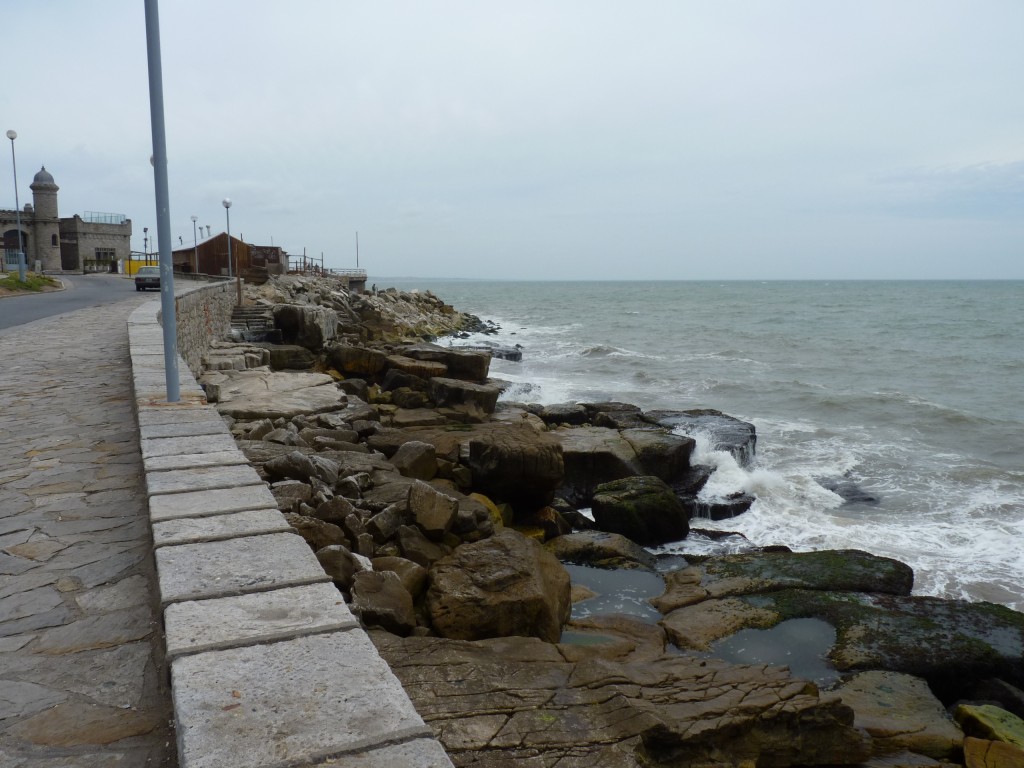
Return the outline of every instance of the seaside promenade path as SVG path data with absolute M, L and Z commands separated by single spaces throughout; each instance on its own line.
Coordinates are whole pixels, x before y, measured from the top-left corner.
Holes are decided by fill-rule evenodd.
M 153 296 L 135 295 L 115 304 L 80 310 L 0 332 L 0 764 L 6 768 L 169 768 L 178 765 L 154 568 L 145 482 L 133 401 L 126 322 L 131 311 Z

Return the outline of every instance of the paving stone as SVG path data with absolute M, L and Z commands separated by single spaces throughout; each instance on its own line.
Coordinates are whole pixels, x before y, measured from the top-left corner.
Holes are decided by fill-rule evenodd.
M 449 768 L 453 765 L 445 751 L 437 741 L 432 739 L 416 739 L 404 743 L 388 745 L 336 758 L 317 764 L 317 768 Z
M 15 680 L 2 680 L 0 686 L 0 721 L 13 717 L 21 717 L 38 712 L 53 706 L 67 699 L 67 694 L 40 684 Z
M 223 434 L 226 428 L 223 422 L 218 423 L 202 421 L 203 422 L 177 422 L 169 424 L 153 425 L 140 427 L 140 437 L 144 440 L 174 437 Z
M 161 599 L 162 603 L 236 595 L 329 580 L 305 541 L 293 533 L 280 533 L 220 541 L 162 547 L 155 550 Z
M 91 616 L 41 632 L 33 649 L 35 653 L 50 655 L 73 653 L 90 649 L 105 648 L 141 639 L 149 635 L 153 630 L 149 606 L 142 606 Z
M 147 687 L 153 685 L 156 671 L 151 665 L 152 645 L 144 641 L 119 645 L 111 648 L 84 651 L 57 657 L 34 653 L 26 654 L 8 660 L 6 665 L 8 677 L 24 682 L 32 682 L 48 687 L 78 694 L 100 704 L 121 707 L 134 707 L 139 705 Z
M 39 563 L 35 561 L 17 557 L 0 552 L 0 575 L 7 576 L 17 576 L 22 574 L 37 567 Z
M 171 665 L 181 768 L 265 768 L 310 763 L 347 752 L 367 751 L 374 746 L 431 735 L 401 687 L 363 632 L 354 630 L 222 651 L 213 651 L 177 658 Z
M 331 583 L 319 583 L 252 594 L 208 600 L 182 602 L 167 606 L 164 617 L 168 657 L 220 648 L 236 647 L 240 645 L 276 641 L 309 634 L 355 628 L 360 626 L 349 610 L 340 592 Z
M 147 472 L 156 472 L 203 467 L 238 465 L 248 465 L 248 461 L 242 453 L 236 449 L 212 453 L 181 454 L 149 458 L 145 460 L 145 467 Z
M 36 614 L 23 618 L 0 623 L 0 637 L 23 634 L 35 630 L 61 625 L 73 615 L 65 606 L 61 605 L 48 611 Z
M 0 533 L 0 550 L 6 550 L 10 547 L 25 543 L 29 540 L 35 531 L 35 527 L 21 527 L 10 532 L 4 533 Z
M 20 593 L 16 593 L 5 599 L 0 605 L 0 623 L 30 616 L 46 612 L 62 604 L 63 600 L 60 593 L 51 587 L 41 587 Z
M 98 613 L 138 606 L 147 604 L 149 597 L 150 583 L 143 575 L 134 575 L 121 580 L 109 586 L 98 587 L 76 596 L 75 599 L 80 608 L 87 613 Z
M 45 536 L 40 538 L 7 548 L 7 552 L 12 555 L 23 558 L 40 562 L 48 560 L 69 545 Z
M 277 509 L 260 509 L 196 518 L 183 518 L 155 523 L 152 527 L 154 546 L 159 546 L 219 540 L 264 534 L 290 531 L 291 527 Z
M 54 747 L 71 747 L 84 744 L 101 745 L 109 744 L 126 738 L 152 732 L 160 723 L 160 719 L 155 713 L 77 702 L 64 702 L 18 723 L 10 728 L 9 734 L 32 743 Z
M 137 416 L 138 423 L 142 426 L 191 422 L 197 423 L 202 422 L 216 423 L 224 426 L 223 420 L 213 407 L 189 404 L 166 404 L 138 408 Z
M 8 653 L 19 650 L 34 639 L 36 635 L 32 634 L 0 638 L 0 653 Z
M 174 519 L 215 515 L 257 509 L 277 509 L 277 503 L 267 486 L 261 482 L 255 485 L 226 489 L 220 489 L 153 496 L 149 499 L 150 516 L 153 523 Z
M 223 430 L 223 424 L 221 424 L 221 432 L 210 434 L 145 439 L 141 441 L 142 455 L 144 460 L 156 457 L 175 456 L 186 454 L 209 453 L 230 451 L 239 452 L 236 444 L 232 437 Z
M 149 495 L 229 488 L 248 485 L 260 482 L 259 474 L 248 464 L 237 465 L 193 468 L 189 469 L 147 473 L 146 478 L 147 488 Z

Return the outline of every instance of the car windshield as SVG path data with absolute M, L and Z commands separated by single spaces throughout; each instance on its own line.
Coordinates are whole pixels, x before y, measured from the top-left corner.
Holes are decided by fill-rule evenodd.
M 142 267 L 138 269 L 136 274 L 140 276 L 159 276 L 159 267 Z

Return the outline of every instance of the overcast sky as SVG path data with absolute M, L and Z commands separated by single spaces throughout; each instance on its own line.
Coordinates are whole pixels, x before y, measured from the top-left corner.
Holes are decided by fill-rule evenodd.
M 1024 1 L 900 0 L 736 2 L 558 0 L 506 2 L 279 0 L 163 0 L 160 11 L 173 241 L 192 242 L 191 214 L 215 233 L 224 229 L 223 196 L 231 197 L 231 231 L 249 242 L 281 245 L 291 253 L 325 254 L 328 267 L 355 267 L 355 232 L 359 231 L 360 263 L 375 278 L 390 276 L 551 279 L 1024 278 Z M 95 211 L 126 213 L 134 223 L 133 247 L 141 251 L 143 226 L 156 227 L 143 0 L 5 2 L 2 21 L 5 86 L 0 93 L 0 131 L 15 128 L 21 200 L 29 202 L 31 177 L 44 163 L 58 184 L 61 215 Z M 14 208 L 10 158 L 0 164 L 0 207 Z

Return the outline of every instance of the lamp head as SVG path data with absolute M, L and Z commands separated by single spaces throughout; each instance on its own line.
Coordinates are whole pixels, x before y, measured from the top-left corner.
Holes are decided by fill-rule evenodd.
M 17 133 L 14 129 L 6 131 L 6 137 L 12 141 L 16 139 L 17 137 Z
M 227 209 L 231 207 L 232 203 L 231 199 L 229 198 L 224 198 L 222 202 L 223 206 Z
M 198 217 L 194 215 L 190 217 L 192 222 L 195 223 L 198 221 Z

